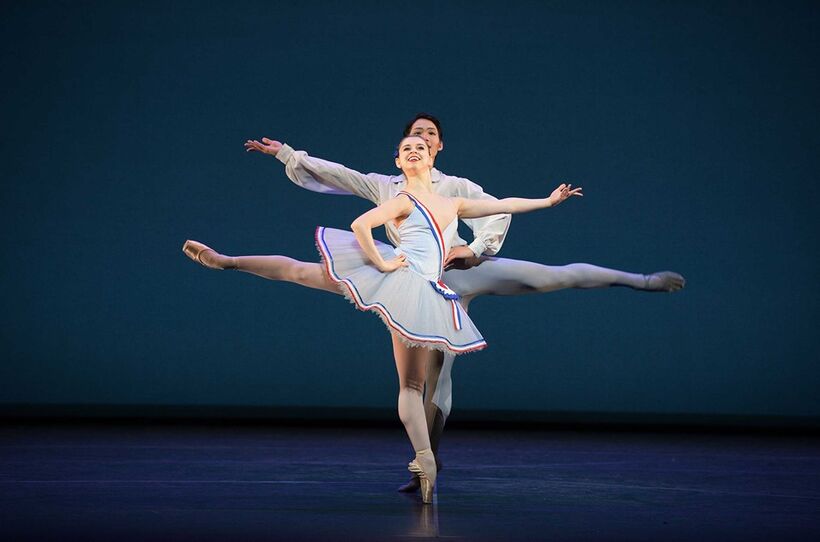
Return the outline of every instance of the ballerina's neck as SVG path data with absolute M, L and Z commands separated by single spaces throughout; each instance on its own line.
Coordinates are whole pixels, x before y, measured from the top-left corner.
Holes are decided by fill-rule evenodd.
M 427 171 L 418 173 L 404 173 L 407 181 L 407 188 L 419 192 L 432 192 L 432 179 L 430 171 L 428 169 Z

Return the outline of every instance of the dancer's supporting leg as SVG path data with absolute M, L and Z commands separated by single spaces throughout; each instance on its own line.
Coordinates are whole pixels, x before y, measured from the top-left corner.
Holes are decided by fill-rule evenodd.
M 416 454 L 414 462 L 418 464 L 423 472 L 420 477 L 426 477 L 433 487 L 437 476 L 435 459 L 431 446 L 422 395 L 426 378 L 427 365 L 431 350 L 422 348 L 409 347 L 393 332 L 392 338 L 395 361 L 399 379 L 398 412 Z M 429 502 L 430 495 L 423 492 L 424 502 Z
M 184 253 L 193 260 L 207 267 L 217 269 L 233 269 L 253 274 L 270 280 L 285 281 L 316 289 L 320 289 L 338 294 L 342 294 L 338 288 L 327 276 L 321 264 L 312 262 L 303 262 L 288 257 L 275 255 L 257 256 L 238 256 L 234 257 L 221 254 L 201 243 L 188 240 L 183 247 Z
M 446 420 L 450 412 L 452 400 L 452 385 L 450 377 L 455 355 L 438 351 L 431 351 L 428 358 L 426 380 L 424 388 L 424 408 L 431 448 L 434 455 L 437 471 L 441 470 L 441 463 L 438 452 L 440 440 Z M 417 491 L 421 485 L 418 476 L 412 476 L 406 483 L 398 488 L 399 492 L 411 493 Z M 466 313 L 468 309 L 471 298 L 462 297 L 461 303 Z

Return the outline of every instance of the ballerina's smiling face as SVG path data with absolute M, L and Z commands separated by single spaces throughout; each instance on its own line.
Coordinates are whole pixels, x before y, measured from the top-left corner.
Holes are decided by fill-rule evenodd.
M 398 155 L 396 158 L 396 166 L 404 172 L 411 171 L 430 169 L 433 165 L 430 148 L 423 137 L 415 135 L 410 135 L 401 140 L 398 147 Z

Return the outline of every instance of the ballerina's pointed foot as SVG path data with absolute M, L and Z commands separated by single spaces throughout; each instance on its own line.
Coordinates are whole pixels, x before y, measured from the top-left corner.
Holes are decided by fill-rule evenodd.
M 660 271 L 645 276 L 645 290 L 659 292 L 674 292 L 683 289 L 685 285 L 685 278 L 680 274 L 670 271 Z
M 220 254 L 214 250 L 200 242 L 192 240 L 186 240 L 182 248 L 185 255 L 194 261 L 206 267 L 213 269 L 222 270 L 232 268 L 231 262 L 232 258 L 227 257 Z
M 420 489 L 420 478 L 415 474 L 413 474 L 408 482 L 398 487 L 397 491 L 403 493 L 414 493 Z M 438 455 L 435 459 L 437 474 L 443 469 L 442 465 Z
M 430 505 L 433 501 L 434 489 L 437 476 L 437 471 L 435 459 L 431 450 L 429 448 L 417 452 L 415 459 L 409 463 L 408 470 L 418 477 L 421 491 L 422 502 Z

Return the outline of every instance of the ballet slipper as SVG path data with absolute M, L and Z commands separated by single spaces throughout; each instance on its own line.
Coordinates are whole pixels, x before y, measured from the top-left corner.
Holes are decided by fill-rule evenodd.
M 222 270 L 226 268 L 214 262 L 209 262 L 202 259 L 203 254 L 209 251 L 214 253 L 214 255 L 219 256 L 217 252 L 209 247 L 199 242 L 192 240 L 186 240 L 182 249 L 185 255 L 194 261 L 204 266 L 213 269 Z
M 644 275 L 644 290 L 658 292 L 674 292 L 683 289 L 685 285 L 685 281 L 684 277 L 677 273 L 670 271 L 662 271 Z
M 398 487 L 397 491 L 403 493 L 414 493 L 419 490 L 420 486 L 421 486 L 419 476 L 413 475 L 406 483 Z

